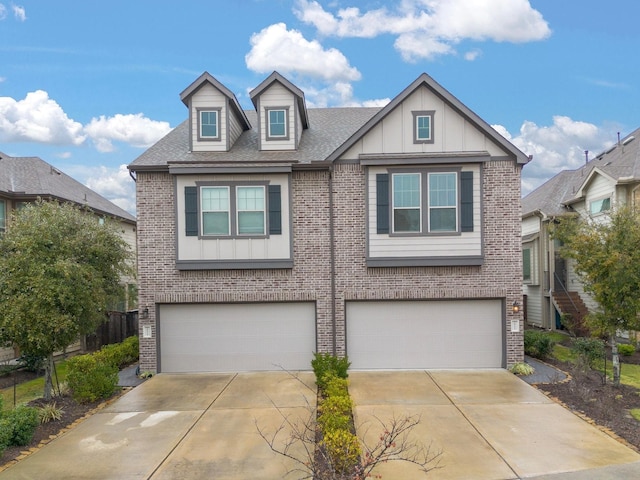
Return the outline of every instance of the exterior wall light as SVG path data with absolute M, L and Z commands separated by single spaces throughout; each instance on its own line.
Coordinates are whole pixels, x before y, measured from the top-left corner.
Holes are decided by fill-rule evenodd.
M 520 304 L 516 301 L 514 301 L 512 305 L 512 310 L 514 314 L 516 314 L 520 312 Z
M 150 309 L 146 308 L 141 312 L 140 318 L 143 319 L 148 319 L 149 317 L 149 310 Z

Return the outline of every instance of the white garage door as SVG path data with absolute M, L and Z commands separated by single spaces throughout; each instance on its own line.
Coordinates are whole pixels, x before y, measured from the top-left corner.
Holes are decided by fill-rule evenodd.
M 347 353 L 353 369 L 400 369 L 483 368 L 502 367 L 504 346 L 503 337 L 502 302 L 498 300 L 464 300 L 460 301 L 393 301 L 371 302 L 348 302 L 346 307 L 347 335 Z
M 313 354 L 316 350 L 315 303 L 265 303 L 261 304 L 181 304 L 160 306 L 159 327 L 159 371 L 164 372 L 219 372 L 277 370 L 281 367 L 290 370 L 309 370 Z

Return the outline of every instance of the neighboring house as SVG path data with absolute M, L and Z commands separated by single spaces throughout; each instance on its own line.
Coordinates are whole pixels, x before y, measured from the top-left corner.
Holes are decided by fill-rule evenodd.
M 577 214 L 584 218 L 606 218 L 607 212 L 616 205 L 640 205 L 640 128 L 578 169 L 563 171 L 522 199 L 523 292 L 526 300 L 526 320 L 528 324 L 548 329 L 561 328 L 561 314 L 570 315 L 574 321 L 581 322 L 589 310 L 595 308 L 596 304 L 584 291 L 583 286 L 575 271 L 574 263 L 561 257 L 556 242 L 549 236 L 549 226 L 562 215 Z
M 129 244 L 134 252 L 136 247 L 136 221 L 135 217 L 41 159 L 37 157 L 12 157 L 0 152 L 0 234 L 11 227 L 10 222 L 11 212 L 28 202 L 32 202 L 38 199 L 65 201 L 88 206 L 100 217 L 111 217 L 117 219 L 122 227 L 123 237 Z M 119 307 L 123 309 L 135 308 L 136 296 L 136 287 L 134 279 L 129 279 L 127 292 L 131 292 L 129 301 L 125 299 Z M 0 362 L 14 357 L 14 349 L 0 349 Z
M 521 314 L 512 308 L 521 303 L 520 173 L 528 158 L 429 76 L 422 74 L 384 108 L 307 108 L 303 91 L 275 71 L 249 94 L 256 110 L 244 111 L 231 91 L 206 72 L 180 94 L 189 118 L 129 165 L 137 181 L 139 297 L 141 332 L 141 369 L 166 372 L 233 371 L 310 368 L 311 352 L 347 353 L 354 369 L 505 367 L 523 359 Z

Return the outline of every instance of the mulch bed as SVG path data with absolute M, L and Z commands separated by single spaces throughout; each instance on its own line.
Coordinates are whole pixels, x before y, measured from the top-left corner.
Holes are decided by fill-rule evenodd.
M 602 372 L 593 371 L 585 372 L 579 370 L 569 364 L 548 359 L 547 362 L 554 365 L 570 374 L 570 379 L 563 382 L 536 385 L 538 388 L 561 402 L 567 407 L 620 437 L 632 447 L 640 452 L 640 422 L 634 419 L 629 413 L 630 409 L 640 408 L 640 390 L 626 385 L 615 387 L 609 379 L 605 379 Z M 640 363 L 640 352 L 630 357 L 621 357 L 622 363 L 621 368 L 624 373 L 625 363 Z

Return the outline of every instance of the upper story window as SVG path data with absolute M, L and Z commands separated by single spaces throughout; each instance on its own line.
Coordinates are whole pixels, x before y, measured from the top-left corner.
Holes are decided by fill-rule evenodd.
M 611 201 L 610 196 L 606 198 L 602 198 L 597 200 L 591 201 L 590 206 L 590 213 L 593 215 L 603 213 L 611 209 Z
M 265 185 L 255 186 L 227 185 L 229 186 L 202 186 L 200 192 L 202 232 L 202 236 L 266 236 L 266 212 Z
M 531 283 L 532 277 L 532 262 L 531 248 L 523 248 L 522 252 L 523 270 L 523 279 L 524 283 Z
M 458 181 L 458 172 L 407 172 L 407 173 L 392 173 L 392 233 L 441 233 L 458 232 L 458 212 L 459 208 Z
M 199 127 L 198 131 L 200 140 L 220 140 L 220 109 L 213 109 L 211 110 L 198 110 L 198 117 Z
M 433 118 L 436 111 L 415 111 L 412 112 L 414 120 L 414 143 L 434 143 L 433 128 Z
M 266 109 L 267 121 L 267 140 L 287 139 L 289 138 L 288 129 L 288 109 L 283 108 Z

